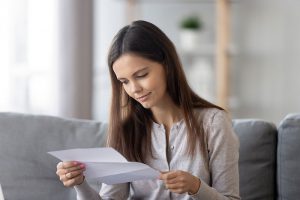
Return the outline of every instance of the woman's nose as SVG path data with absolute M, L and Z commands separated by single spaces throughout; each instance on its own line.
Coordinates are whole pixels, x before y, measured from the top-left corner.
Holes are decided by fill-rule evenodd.
M 132 82 L 131 87 L 130 89 L 132 93 L 137 93 L 141 91 L 142 89 L 142 87 L 140 86 L 141 85 L 136 82 Z

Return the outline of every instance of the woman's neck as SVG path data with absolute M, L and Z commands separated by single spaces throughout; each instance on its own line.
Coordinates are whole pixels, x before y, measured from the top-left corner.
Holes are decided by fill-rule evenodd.
M 151 108 L 152 114 L 153 112 L 154 121 L 159 124 L 163 124 L 164 125 L 166 129 L 170 129 L 174 123 L 175 123 L 181 120 L 183 116 L 182 113 L 181 109 L 177 106 L 171 101 L 171 102 L 166 103 L 163 105 L 158 106 Z

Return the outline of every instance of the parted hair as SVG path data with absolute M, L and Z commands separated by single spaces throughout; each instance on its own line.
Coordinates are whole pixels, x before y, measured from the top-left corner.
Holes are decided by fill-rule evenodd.
M 132 161 L 145 162 L 146 156 L 149 155 L 153 156 L 151 148 L 151 136 L 153 117 L 151 110 L 145 108 L 138 102 L 127 94 L 123 88 L 122 84 L 117 78 L 113 70 L 113 63 L 124 54 L 132 54 L 160 63 L 164 68 L 166 76 L 167 92 L 173 101 L 182 111 L 184 120 L 187 128 L 188 140 L 188 146 L 187 153 L 193 157 L 195 153 L 196 145 L 199 145 L 202 156 L 207 157 L 207 152 L 205 152 L 204 131 L 202 122 L 198 120 L 194 114 L 194 108 L 214 108 L 223 109 L 198 96 L 190 87 L 187 81 L 179 58 L 174 45 L 166 35 L 156 26 L 149 22 L 138 20 L 124 27 L 117 33 L 112 42 L 108 55 L 108 63 L 111 81 L 112 92 L 107 144 L 115 149 L 125 156 L 128 160 Z

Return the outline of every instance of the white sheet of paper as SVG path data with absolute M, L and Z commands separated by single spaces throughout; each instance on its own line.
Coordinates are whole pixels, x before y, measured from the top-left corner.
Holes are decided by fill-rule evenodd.
M 0 185 L 0 200 L 4 200 L 4 197 L 1 184 Z
M 88 148 L 84 149 L 73 149 L 57 151 L 47 152 L 57 158 L 63 161 L 77 161 L 86 164 L 86 171 L 84 172 L 86 179 L 92 179 L 96 178 L 102 182 L 108 184 L 113 184 L 129 182 L 138 180 L 153 179 L 157 179 L 159 175 L 159 171 L 152 168 L 145 164 L 137 162 L 128 162 L 122 155 L 112 148 Z

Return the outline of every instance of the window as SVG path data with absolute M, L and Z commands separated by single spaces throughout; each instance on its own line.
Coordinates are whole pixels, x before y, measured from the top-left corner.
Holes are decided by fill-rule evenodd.
M 0 111 L 7 111 L 33 113 L 46 114 L 51 114 L 55 115 L 58 111 L 57 68 L 57 31 L 58 27 L 57 12 L 57 1 L 53 0 L 0 0 L 0 58 Z

